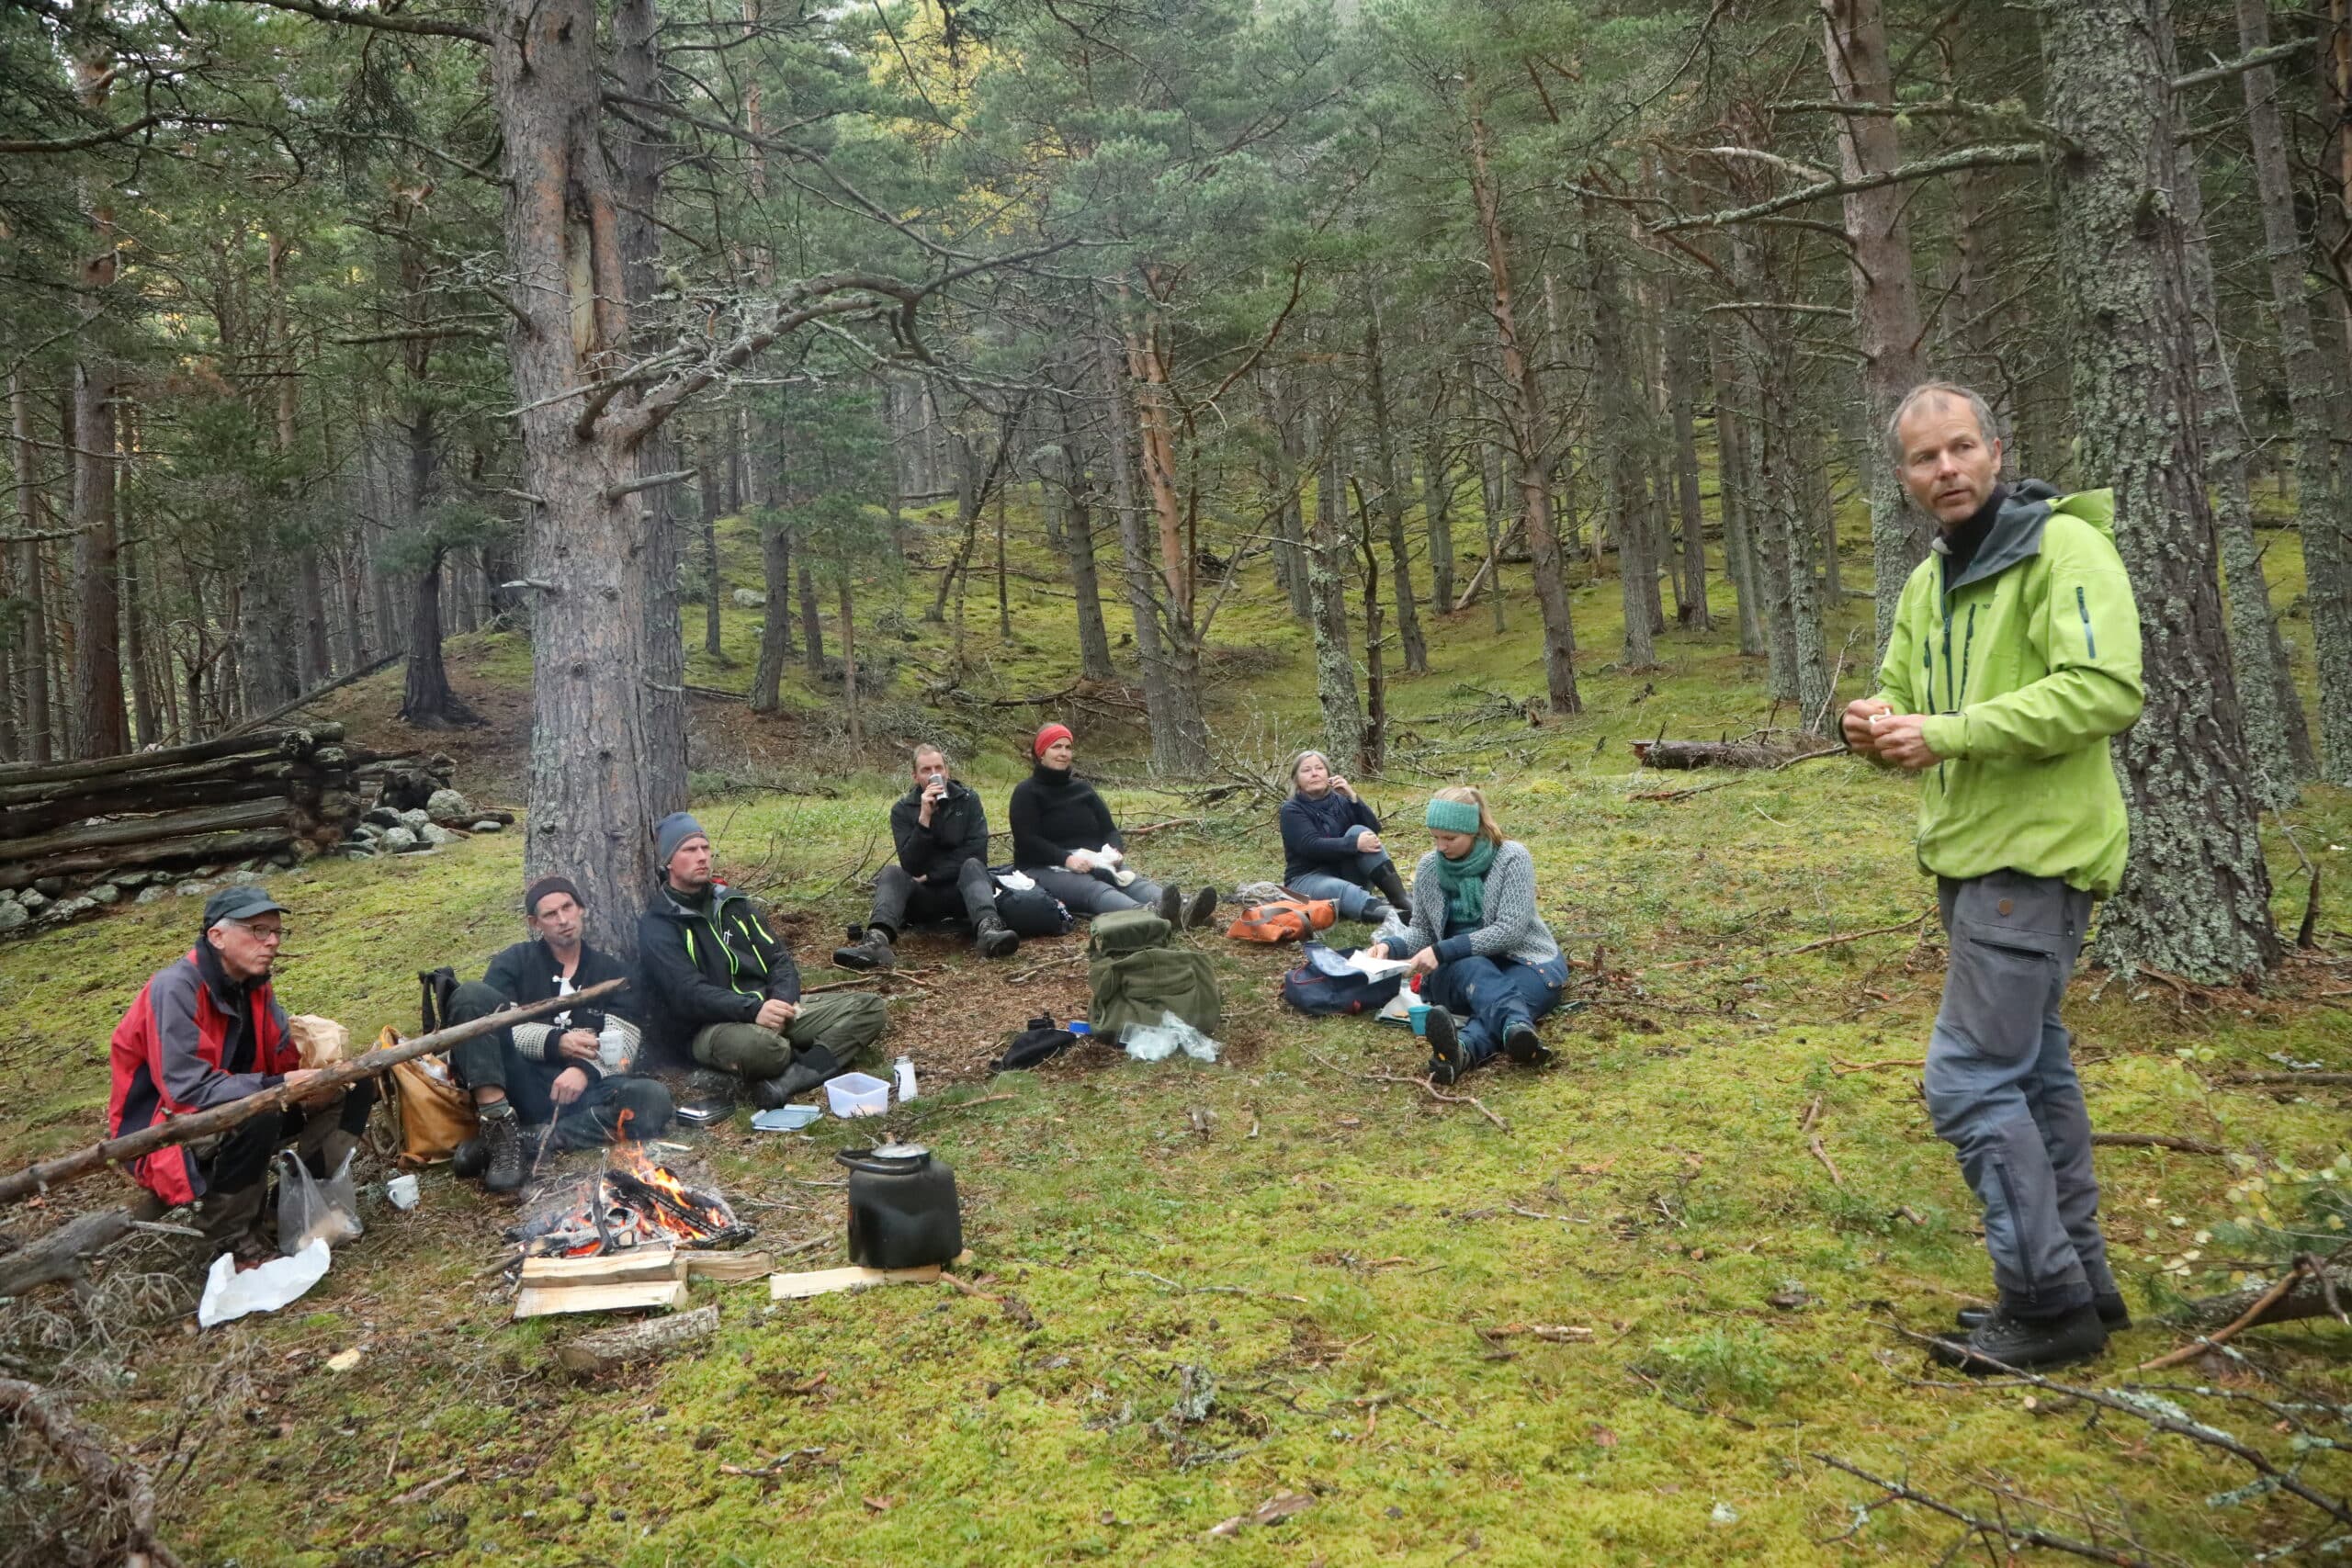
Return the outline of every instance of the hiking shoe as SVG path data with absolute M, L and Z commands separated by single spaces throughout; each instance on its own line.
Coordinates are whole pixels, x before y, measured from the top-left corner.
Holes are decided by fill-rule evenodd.
M 1504 1034 L 1503 1050 L 1510 1061 L 1521 1066 L 1540 1066 L 1552 1060 L 1555 1054 L 1542 1043 L 1537 1030 L 1531 1021 L 1520 1021 L 1511 1024 Z
M 976 946 L 983 959 L 992 959 L 1011 956 L 1018 951 L 1021 939 L 992 913 L 982 918 L 976 925 L 975 939 Z
M 2127 1329 L 2132 1325 L 2127 1303 L 2119 1291 L 2094 1295 L 2092 1305 L 2104 1327 L 2111 1333 Z M 1994 1316 L 1994 1308 L 1962 1308 L 1955 1315 L 1956 1323 L 1963 1330 L 1973 1331 Z
M 2106 1347 L 2107 1331 L 2094 1308 L 2086 1305 L 2054 1318 L 2019 1318 L 1997 1309 L 1962 1340 L 1946 1337 L 1930 1343 L 1932 1359 L 1973 1376 L 1996 1376 L 2009 1369 L 2030 1371 L 2067 1365 L 2097 1358 Z
M 1378 927 L 1396 916 L 1397 912 L 1395 907 L 1385 899 L 1375 898 L 1365 906 L 1358 918 L 1359 922 Z
M 478 1136 L 462 1141 L 453 1150 L 450 1161 L 451 1173 L 460 1179 L 476 1179 L 481 1178 L 488 1168 L 489 1153 L 482 1137 Z
M 1204 886 L 1195 891 L 1183 911 L 1183 925 L 1190 930 L 1207 926 L 1214 919 L 1218 900 L 1218 891 L 1212 886 Z
M 488 1150 L 482 1185 L 492 1193 L 511 1193 L 522 1188 L 526 1178 L 519 1120 L 511 1101 L 503 1101 L 478 1110 L 479 1138 Z
M 1461 1048 L 1457 1026 L 1449 1010 L 1438 1006 L 1431 1009 L 1427 1018 L 1426 1035 L 1431 1053 L 1429 1073 L 1436 1084 L 1453 1085 L 1467 1069 Z
M 760 1109 L 777 1109 L 790 1102 L 793 1097 L 815 1089 L 844 1069 L 830 1051 L 820 1046 L 811 1046 L 797 1055 L 780 1075 L 750 1083 L 751 1099 Z
M 1174 929 L 1182 926 L 1183 904 L 1181 889 L 1171 885 L 1163 888 L 1156 907 L 1157 913 Z
M 852 943 L 834 950 L 831 958 L 836 967 L 860 972 L 894 969 L 896 955 L 889 931 L 881 926 L 869 926 L 862 929 L 852 928 Z

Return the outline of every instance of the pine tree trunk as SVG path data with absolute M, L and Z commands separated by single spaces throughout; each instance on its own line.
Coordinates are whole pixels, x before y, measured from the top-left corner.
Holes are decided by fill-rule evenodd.
M 1905 213 L 1917 193 L 1903 185 L 1890 185 L 1842 197 L 1852 285 L 1856 339 L 1862 356 L 1862 389 L 1870 436 L 1882 434 L 1904 394 L 1928 377 L 1920 351 L 1923 331 Z M 1853 456 L 1870 500 L 1877 634 L 1871 666 L 1875 671 L 1890 634 L 1900 586 L 1927 552 L 1932 525 L 1927 514 L 1907 504 L 1900 477 L 1882 438 L 1865 441 Z M 1894 101 L 1886 34 L 1879 0 L 1822 0 L 1824 59 L 1838 102 L 1891 106 Z M 1902 159 L 1897 120 L 1879 114 L 1837 116 L 1841 177 L 1849 181 L 1898 167 Z
M 2333 376 L 2315 337 L 2305 292 L 2307 246 L 2297 221 L 2292 174 L 2271 68 L 2246 72 L 2243 77 L 2278 339 L 2296 448 L 2297 527 L 2302 544 L 2319 699 L 2322 778 L 2338 784 L 2352 784 L 2352 483 L 2331 484 L 2330 446 L 2345 427 L 2330 415 L 2330 386 L 2342 378 L 2340 363 Z M 2269 43 L 2267 0 L 2237 0 L 2241 50 L 2256 51 Z M 2352 129 L 2340 133 L 2347 201 L 2352 201 Z M 2341 42 L 2343 67 L 2352 73 L 2352 34 Z M 2290 682 L 2282 690 L 2300 716 L 2301 701 Z
M 698 468 L 697 481 L 699 518 L 706 601 L 704 636 L 706 657 L 722 668 L 727 662 L 723 649 L 720 598 L 722 592 L 717 526 L 718 515 L 718 477 L 717 465 L 707 453 Z
M 1349 646 L 1347 595 L 1350 547 L 1342 533 L 1340 513 L 1344 505 L 1337 424 L 1328 417 L 1318 443 L 1325 458 L 1318 473 L 1309 564 L 1317 694 L 1323 718 L 1324 747 L 1330 755 L 1352 761 L 1360 756 L 1364 739 L 1364 722 L 1355 682 L 1355 666 Z
M 1398 631 L 1408 673 L 1427 672 L 1428 653 L 1414 597 L 1406 526 L 1406 484 L 1397 461 L 1397 446 L 1387 399 L 1380 334 L 1380 310 L 1376 298 L 1368 303 L 1365 341 L 1368 378 L 1367 387 L 1389 547 L 1393 561 Z
M 1648 670 L 1657 663 L 1650 605 L 1657 593 L 1657 572 L 1650 556 L 1652 535 L 1647 513 L 1648 498 L 1642 471 L 1643 423 L 1631 381 L 1624 307 L 1612 262 L 1589 200 L 1586 201 L 1581 240 L 1586 251 L 1592 340 L 1592 365 L 1600 424 L 1597 446 L 1607 451 L 1604 477 L 1605 513 L 1617 547 L 1623 627 L 1622 664 L 1631 670 Z
M 820 682 L 824 673 L 824 648 L 821 623 L 808 549 L 800 550 L 797 570 L 797 600 L 802 634 L 802 653 L 804 669 L 812 682 Z
M 859 692 L 855 652 L 854 596 L 851 576 L 845 565 L 840 571 L 838 598 L 843 676 L 844 706 L 851 761 L 854 767 L 862 755 L 864 741 L 861 696 Z
M 2270 882 L 2256 829 L 2259 807 L 2248 771 L 2216 576 L 2215 528 L 2199 451 L 2193 309 L 2176 193 L 2193 172 L 2181 165 L 2172 91 L 2173 51 L 2164 0 L 2072 0 L 2041 14 L 2051 124 L 2075 149 L 2052 164 L 2061 222 L 2052 232 L 2073 330 L 2073 404 L 2081 434 L 2081 468 L 2115 487 L 2117 543 L 2141 608 L 2146 707 L 2116 748 L 2132 822 L 2131 864 L 2099 923 L 2098 956 L 2128 975 L 2143 964 L 2205 984 L 2257 975 L 2281 954 L 2268 907 Z
M 1678 594 L 1685 627 L 1712 632 L 1714 623 L 1709 604 L 1701 485 L 1695 434 L 1696 374 L 1690 321 L 1676 312 L 1670 291 L 1666 301 L 1665 348 L 1666 389 L 1672 421 L 1672 479 L 1680 534 L 1682 575 Z
M 1123 577 L 1131 613 L 1154 756 L 1173 755 L 1179 748 L 1172 736 L 1176 704 L 1169 692 L 1168 667 L 1161 640 L 1154 570 L 1147 547 L 1135 486 L 1129 421 L 1116 355 L 1106 323 L 1098 321 L 1097 373 L 1108 447 L 1113 499 L 1122 554 Z
M 438 729 L 476 722 L 475 716 L 449 686 L 443 658 L 442 568 L 445 553 L 435 548 L 424 569 L 418 573 L 413 599 L 402 705 L 398 716 L 415 728 Z
M 1546 418 L 1542 386 L 1535 365 L 1522 351 L 1512 288 L 1508 238 L 1502 221 L 1498 186 L 1489 165 L 1487 128 L 1480 113 L 1474 111 L 1468 123 L 1473 192 L 1489 266 L 1489 310 L 1497 331 L 1515 465 L 1544 632 L 1543 643 L 1548 697 L 1554 715 L 1567 716 L 1583 710 L 1575 673 L 1575 637 L 1558 538 L 1555 531 L 1545 453 Z
M 1299 418 L 1286 398 L 1286 384 L 1279 375 L 1269 372 L 1261 382 L 1273 434 L 1271 454 L 1281 500 L 1276 514 L 1275 567 L 1295 618 L 1306 622 L 1313 616 L 1308 551 L 1304 516 L 1302 469 L 1306 456 Z
M 1363 594 L 1365 624 L 1365 684 L 1366 712 L 1354 763 L 1358 776 L 1376 776 L 1384 771 L 1386 726 L 1385 659 L 1382 607 L 1379 591 L 1379 561 L 1370 512 L 1359 485 L 1356 489 L 1357 542 L 1363 565 Z
M 1433 423 L 1425 446 L 1422 463 L 1422 507 L 1427 533 L 1432 581 L 1431 600 L 1434 614 L 1442 615 L 1451 610 L 1455 595 L 1455 552 L 1452 519 L 1453 484 L 1449 475 L 1442 425 Z
M 1739 400 L 1744 392 L 1736 333 L 1711 335 L 1710 354 L 1713 384 L 1719 506 L 1724 538 L 1725 570 L 1734 586 L 1739 654 L 1747 658 L 1765 652 L 1759 608 L 1758 579 L 1755 570 L 1753 466 L 1749 458 L 1747 422 Z
M 1000 484 L 996 498 L 995 539 L 995 563 L 996 596 L 1000 617 L 1000 643 L 1009 645 L 1012 636 L 1009 604 L 1007 539 L 1008 484 Z
M 781 709 L 780 686 L 784 668 L 792 655 L 790 632 L 793 587 L 791 530 L 780 516 L 767 515 L 763 523 L 762 564 L 765 604 L 759 654 L 749 699 L 750 706 L 756 713 L 774 714 Z M 717 478 L 715 470 L 711 476 L 715 491 Z
M 1089 473 L 1089 461 L 1080 454 L 1078 433 L 1071 424 L 1069 397 L 1057 396 L 1056 401 L 1063 439 L 1065 492 L 1069 499 L 1064 541 L 1071 562 L 1081 659 L 1081 674 L 1084 679 L 1107 682 L 1115 679 L 1101 599 L 1100 578 L 1094 545 L 1094 493 Z
M 50 661 L 44 552 L 39 539 L 27 539 L 15 546 L 25 607 L 22 624 L 25 656 L 22 680 L 24 750 L 28 761 L 39 762 L 51 761 L 58 752 L 50 692 Z M 23 389 L 20 372 L 11 371 L 8 379 L 17 516 L 21 529 L 39 532 L 48 516 L 40 487 L 38 458 L 32 430 L 29 400 Z
M 121 599 L 123 606 L 124 653 L 130 678 L 135 745 L 142 749 L 160 741 L 160 704 L 156 698 L 147 649 L 145 604 L 149 596 L 140 573 L 141 555 L 126 534 L 119 550 Z
M 1500 559 L 1502 524 L 1508 511 L 1508 488 L 1505 479 L 1502 449 L 1492 442 L 1481 442 L 1480 448 L 1483 462 L 1484 526 L 1487 558 L 1484 570 L 1494 632 L 1499 636 L 1507 631 Z
M 2266 808 L 2282 809 L 2300 800 L 2299 780 L 2308 773 L 2308 733 L 2300 761 L 2289 725 L 2302 716 L 2272 616 L 2267 582 L 2253 525 L 2249 441 L 2226 344 L 2219 334 L 2220 318 L 2199 182 L 2191 171 L 2178 193 L 2186 268 L 2193 299 L 2199 414 L 2205 448 L 2204 472 L 2212 495 L 2232 659 L 2242 708 L 2248 766 L 2256 797 Z

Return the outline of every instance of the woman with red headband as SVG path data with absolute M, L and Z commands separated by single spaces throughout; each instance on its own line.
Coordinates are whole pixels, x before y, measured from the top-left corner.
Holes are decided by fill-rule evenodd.
M 1124 843 L 1107 806 L 1092 785 L 1072 773 L 1074 739 L 1070 728 L 1055 721 L 1039 729 L 1033 742 L 1034 769 L 1030 778 L 1014 786 L 1009 814 L 1016 867 L 1075 913 L 1085 916 L 1153 907 L 1173 925 L 1202 927 L 1213 917 L 1218 896 L 1213 886 L 1199 888 L 1188 904 L 1176 886 L 1163 887 L 1124 864 Z M 1121 852 L 1122 858 L 1105 861 L 1102 851 Z

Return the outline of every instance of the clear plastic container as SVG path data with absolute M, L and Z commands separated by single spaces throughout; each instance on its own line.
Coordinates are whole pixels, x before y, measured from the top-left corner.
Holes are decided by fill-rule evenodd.
M 828 1080 L 825 1087 L 829 1108 L 834 1116 L 845 1119 L 883 1114 L 888 1106 L 889 1083 L 863 1073 L 847 1073 Z
M 910 1056 L 902 1055 L 896 1059 L 893 1071 L 897 1099 L 902 1103 L 918 1098 L 918 1088 L 915 1067 Z

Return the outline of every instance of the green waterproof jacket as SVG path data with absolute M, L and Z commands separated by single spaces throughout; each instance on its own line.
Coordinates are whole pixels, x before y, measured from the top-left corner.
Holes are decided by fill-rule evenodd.
M 2130 581 L 2112 539 L 2113 492 L 2105 489 L 2062 497 L 2049 486 L 2027 480 L 2011 491 L 1968 569 L 1947 585 L 1941 539 L 1903 587 L 1877 692 L 1897 712 L 1930 715 L 1922 731 L 1928 746 L 1944 760 L 1924 774 L 1916 847 L 1920 863 L 1930 874 L 1962 880 L 2005 869 L 2059 879 L 2100 897 L 2115 890 L 2129 852 L 2126 812 L 2107 741 L 2136 720 L 2143 702 L 2139 621 Z

